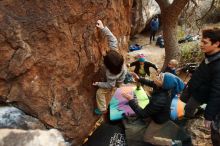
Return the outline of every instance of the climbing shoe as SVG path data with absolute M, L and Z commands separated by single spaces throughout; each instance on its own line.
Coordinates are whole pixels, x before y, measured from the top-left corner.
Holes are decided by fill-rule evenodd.
M 96 115 L 102 115 L 102 113 L 97 107 L 94 111 Z

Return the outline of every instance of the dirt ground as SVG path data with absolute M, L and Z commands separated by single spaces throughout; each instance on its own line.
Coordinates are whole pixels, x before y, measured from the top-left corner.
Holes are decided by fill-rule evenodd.
M 149 37 L 146 37 L 148 36 L 142 34 L 138 34 L 131 40 L 131 44 L 135 44 L 135 43 L 140 45 L 143 46 L 143 49 L 135 51 L 129 52 L 128 55 L 128 62 L 134 61 L 134 57 L 135 57 L 139 54 L 144 54 L 146 59 L 151 62 L 155 64 L 160 68 L 162 67 L 164 59 L 165 52 L 164 48 L 159 48 L 159 47 L 155 45 L 156 41 L 153 41 L 150 45 L 149 42 Z

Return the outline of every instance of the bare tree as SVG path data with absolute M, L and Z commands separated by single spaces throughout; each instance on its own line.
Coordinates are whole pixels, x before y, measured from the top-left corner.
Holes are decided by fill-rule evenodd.
M 165 59 L 162 70 L 163 69 L 164 69 L 167 64 L 170 61 L 168 60 L 174 59 L 174 58 L 179 60 L 179 56 L 180 51 L 178 46 L 177 35 L 178 18 L 181 12 L 190 0 L 173 0 L 173 2 L 170 2 L 170 0 L 154 0 L 159 4 L 161 11 L 161 21 L 163 25 L 163 33 L 165 44 Z
M 188 2 L 192 2 L 194 5 L 193 9 L 192 7 L 191 15 L 192 15 L 192 11 L 194 11 L 197 6 L 198 8 L 197 1 L 199 0 L 173 0 L 171 3 L 171 0 L 155 0 L 158 4 L 161 10 L 161 21 L 163 25 L 163 33 L 165 44 L 165 60 L 162 69 L 164 69 L 167 65 L 170 59 L 175 59 L 179 60 L 180 54 L 180 50 L 178 45 L 177 36 L 177 32 L 178 20 L 179 16 L 186 6 L 187 9 L 187 5 L 189 8 L 190 3 Z M 200 20 L 204 19 L 209 12 L 213 9 L 214 5 L 217 6 L 218 6 L 220 2 L 215 0 L 212 0 L 211 5 L 206 14 L 200 17 L 201 18 L 196 20 L 197 25 Z

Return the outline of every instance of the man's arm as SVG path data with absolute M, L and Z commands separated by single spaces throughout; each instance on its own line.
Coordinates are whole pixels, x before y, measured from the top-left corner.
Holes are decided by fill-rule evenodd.
M 161 111 L 161 107 L 163 107 L 163 105 L 159 105 L 153 102 L 151 102 L 143 109 L 139 106 L 137 100 L 135 99 L 133 99 L 129 101 L 129 106 L 133 109 L 136 114 L 142 118 L 147 118 L 155 114 L 156 114 Z
M 157 72 L 157 68 L 158 69 L 156 65 L 150 62 L 147 62 L 149 67 L 153 67 Z
M 133 61 L 135 62 L 130 63 L 129 67 L 130 65 L 130 67 L 135 66 L 136 66 L 137 62 L 138 61 Z
M 138 82 L 140 82 L 142 84 L 155 88 L 156 87 L 156 83 L 155 85 L 154 81 L 143 78 L 139 78 Z
M 162 110 L 160 109 L 164 107 L 164 104 L 163 103 L 167 104 L 164 102 L 158 103 L 150 101 L 150 102 L 147 106 L 146 105 L 144 109 L 139 106 L 137 100 L 137 99 L 130 95 L 125 93 L 122 93 L 122 97 L 126 98 L 129 102 L 129 105 L 133 110 L 136 114 L 142 118 L 147 118 L 160 112 Z

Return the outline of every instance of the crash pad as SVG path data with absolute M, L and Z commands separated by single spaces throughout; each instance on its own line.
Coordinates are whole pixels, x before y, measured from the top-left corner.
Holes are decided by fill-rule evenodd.
M 148 97 L 142 87 L 139 87 L 141 88 L 137 90 L 137 86 L 127 85 L 122 87 L 116 89 L 116 90 L 110 102 L 110 120 L 113 121 L 122 119 L 125 115 L 127 116 L 131 116 L 135 114 L 133 110 L 130 107 L 128 103 L 128 100 L 122 97 L 122 93 L 126 93 L 131 95 L 132 96 L 136 97 L 138 102 L 139 106 L 143 108 L 149 103 L 149 101 Z
M 185 103 L 180 100 L 177 95 L 172 99 L 171 106 L 171 110 L 170 117 L 172 120 L 176 120 L 181 119 L 184 115 L 185 114 L 184 110 L 185 106 Z

